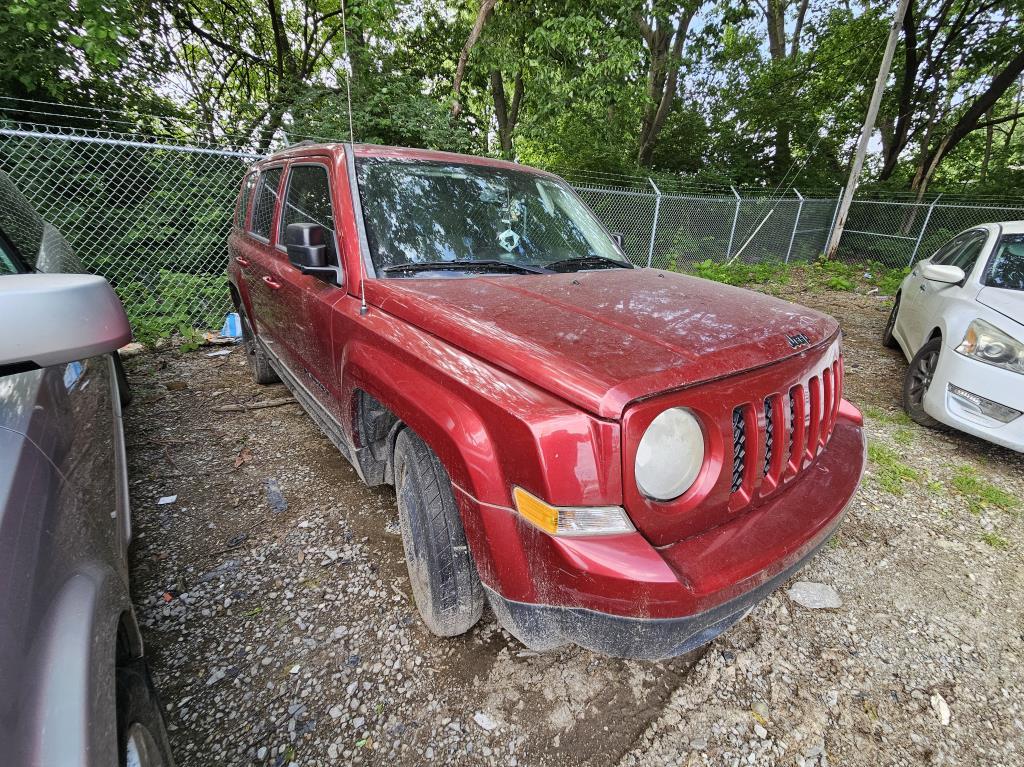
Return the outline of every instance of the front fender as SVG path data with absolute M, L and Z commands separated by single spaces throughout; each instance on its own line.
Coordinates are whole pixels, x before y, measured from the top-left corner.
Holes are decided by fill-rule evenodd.
M 118 625 L 123 612 L 132 616 L 128 622 L 129 643 L 133 652 L 141 654 L 141 642 L 131 609 L 130 600 L 122 581 L 113 569 L 93 565 L 72 575 L 56 594 L 40 624 L 36 644 L 25 666 L 30 670 L 26 681 L 33 688 L 34 698 L 28 708 L 31 714 L 22 720 L 24 754 L 20 765 L 60 765 L 64 767 L 93 767 L 115 765 L 118 759 L 115 675 Z
M 339 359 L 342 402 L 354 403 L 357 391 L 364 390 L 421 437 L 443 462 L 454 484 L 469 545 L 485 583 L 497 586 L 514 561 L 525 565 L 529 558 L 517 530 L 524 524 L 511 507 L 511 487 L 516 484 L 558 505 L 618 505 L 622 502 L 619 424 L 598 419 L 475 357 L 381 311 L 373 310 L 357 322 L 370 335 L 360 334 L 346 344 Z M 358 438 L 357 430 L 349 426 L 351 436 Z

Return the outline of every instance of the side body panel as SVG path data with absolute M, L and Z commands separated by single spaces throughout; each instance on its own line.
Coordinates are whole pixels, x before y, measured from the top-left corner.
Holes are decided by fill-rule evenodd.
M 126 549 L 128 531 L 120 416 L 111 357 L 103 356 L 79 362 L 0 378 L 0 615 L 0 687 L 5 693 L 0 704 L 0 748 L 14 764 L 109 765 L 117 762 L 114 675 L 117 629 L 121 620 L 129 627 L 132 650 L 141 654 L 141 641 L 133 618 L 127 578 Z

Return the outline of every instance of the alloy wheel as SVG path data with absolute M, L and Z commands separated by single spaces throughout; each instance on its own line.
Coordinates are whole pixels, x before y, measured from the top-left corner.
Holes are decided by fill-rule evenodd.
M 908 392 L 911 402 L 915 405 L 920 405 L 931 383 L 938 363 L 939 351 L 935 350 L 920 357 L 911 373 L 911 385 Z

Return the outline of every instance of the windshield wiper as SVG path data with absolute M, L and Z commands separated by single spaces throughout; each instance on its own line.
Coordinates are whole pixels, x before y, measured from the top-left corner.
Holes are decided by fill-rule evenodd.
M 587 267 L 606 268 L 623 268 L 630 269 L 634 266 L 629 262 L 593 254 L 584 256 L 575 256 L 545 264 L 546 269 L 557 272 L 579 271 Z
M 490 259 L 465 259 L 465 260 L 410 262 L 383 267 L 379 270 L 386 273 L 434 271 L 448 270 L 453 271 L 489 271 L 540 274 L 550 273 L 547 269 L 539 267 Z

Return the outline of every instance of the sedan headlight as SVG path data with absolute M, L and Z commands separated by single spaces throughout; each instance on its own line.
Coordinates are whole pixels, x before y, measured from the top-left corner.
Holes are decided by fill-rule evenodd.
M 701 427 L 695 416 L 686 408 L 670 408 L 658 415 L 647 428 L 639 444 L 635 461 L 635 476 L 638 487 L 646 495 L 656 500 L 667 501 L 682 495 L 695 481 L 704 461 L 704 439 Z
M 956 351 L 973 359 L 1018 373 L 1024 374 L 1024 343 L 1015 339 L 984 320 L 975 319 L 970 324 L 961 343 L 957 346 Z

